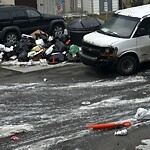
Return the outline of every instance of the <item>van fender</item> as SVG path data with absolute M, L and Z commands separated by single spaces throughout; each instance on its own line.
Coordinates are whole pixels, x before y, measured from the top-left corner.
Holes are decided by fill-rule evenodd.
M 125 55 L 134 55 L 138 57 L 136 58 L 139 58 L 137 53 L 134 51 L 128 50 L 130 51 L 125 51 L 118 55 L 118 58 L 120 58 Z
M 118 57 L 118 61 L 121 57 L 128 55 L 132 56 L 136 58 L 138 65 L 140 61 L 140 60 L 137 53 L 134 51 L 129 50 L 131 51 L 126 51 L 117 56 Z
M 3 28 L 2 33 L 1 39 L 2 38 L 3 39 L 5 35 L 8 31 L 15 31 L 20 39 L 21 35 L 21 33 L 19 28 L 16 26 L 11 26 Z

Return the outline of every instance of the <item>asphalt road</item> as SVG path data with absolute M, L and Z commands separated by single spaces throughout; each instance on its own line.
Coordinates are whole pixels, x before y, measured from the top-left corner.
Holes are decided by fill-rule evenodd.
M 22 73 L 0 68 L 0 138 L 0 150 L 132 150 L 137 149 L 150 150 L 150 122 L 148 121 L 136 124 L 126 128 L 129 133 L 125 136 L 115 136 L 113 133 L 119 129 L 95 131 L 90 130 L 85 127 L 88 124 L 94 123 L 118 121 L 127 120 L 131 120 L 139 107 L 150 108 L 150 69 L 146 66 L 136 75 L 124 77 L 120 76 L 113 72 L 106 72 L 98 71 L 89 67 L 85 66 L 80 63 L 74 63 L 68 65 L 50 69 L 28 73 Z M 12 135 L 18 136 L 19 140 L 11 140 Z M 143 139 L 145 144 L 140 143 Z

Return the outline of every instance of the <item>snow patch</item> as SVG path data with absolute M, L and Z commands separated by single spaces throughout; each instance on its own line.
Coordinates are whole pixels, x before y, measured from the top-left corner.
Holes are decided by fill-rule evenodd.
M 142 145 L 136 146 L 136 150 L 150 150 L 150 139 L 146 139 L 144 140 L 143 140 L 140 142 L 146 145 Z
M 139 98 L 127 100 L 120 100 L 120 97 L 112 97 L 112 98 L 100 101 L 101 102 L 97 102 L 87 106 L 81 106 L 80 109 L 83 110 L 89 110 L 102 107 L 111 107 L 125 105 L 133 104 L 137 104 L 147 102 L 147 103 L 150 102 L 150 97 Z
M 32 150 L 45 150 L 46 148 L 50 148 L 49 147 L 57 144 L 60 143 L 70 140 L 82 137 L 90 133 L 90 130 L 81 130 L 83 131 L 78 131 L 78 132 L 63 136 L 53 137 L 50 138 L 45 140 L 42 140 L 38 142 L 31 145 L 20 147 L 14 150 L 23 150 L 27 149 Z
M 134 83 L 145 82 L 147 81 L 144 77 L 140 76 L 137 76 L 133 77 L 129 77 L 121 79 L 116 79 L 113 81 L 106 81 L 100 80 L 88 82 L 83 82 L 69 85 L 69 86 L 56 87 L 53 89 L 64 89 L 79 88 L 85 88 L 89 87 L 87 88 L 100 87 L 109 87 L 118 86 L 127 85 L 129 83 Z
M 8 137 L 9 136 L 13 135 L 17 133 L 28 132 L 33 130 L 33 126 L 29 124 L 24 124 L 20 125 L 8 125 L 0 126 L 0 138 Z

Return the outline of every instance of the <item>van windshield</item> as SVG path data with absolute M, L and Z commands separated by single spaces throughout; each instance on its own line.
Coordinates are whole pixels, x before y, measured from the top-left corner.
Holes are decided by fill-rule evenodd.
M 117 37 L 128 38 L 130 37 L 132 33 L 140 19 L 138 18 L 128 16 L 124 16 L 116 14 L 115 14 L 109 18 L 98 32 L 109 35 Z

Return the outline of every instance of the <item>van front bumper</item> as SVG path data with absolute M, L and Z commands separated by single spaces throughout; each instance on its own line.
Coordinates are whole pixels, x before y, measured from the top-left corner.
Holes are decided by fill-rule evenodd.
M 80 60 L 83 64 L 90 66 L 96 67 L 101 66 L 107 66 L 115 64 L 117 61 L 117 57 L 94 57 L 86 55 L 81 51 L 79 54 Z

